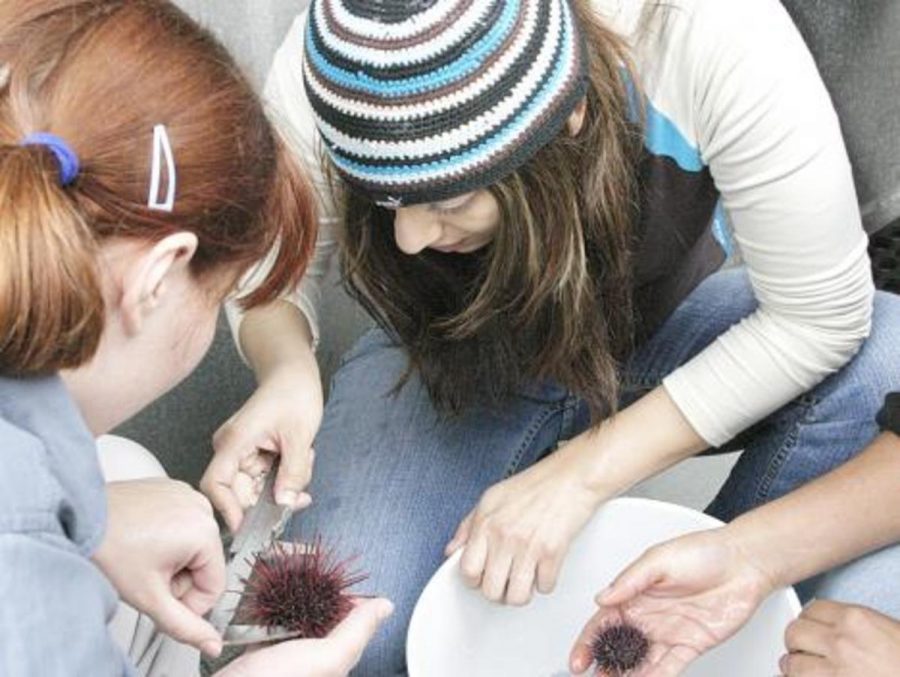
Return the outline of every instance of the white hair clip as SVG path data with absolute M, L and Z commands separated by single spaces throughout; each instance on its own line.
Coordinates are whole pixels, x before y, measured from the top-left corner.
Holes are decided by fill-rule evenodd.
M 154 127 L 152 164 L 151 171 L 151 182 L 148 200 L 148 207 L 152 209 L 170 212 L 174 209 L 177 181 L 176 167 L 169 137 L 165 125 L 159 124 Z M 166 197 L 164 201 L 160 201 L 161 177 L 163 168 L 162 161 L 163 154 L 165 158 L 168 176 Z

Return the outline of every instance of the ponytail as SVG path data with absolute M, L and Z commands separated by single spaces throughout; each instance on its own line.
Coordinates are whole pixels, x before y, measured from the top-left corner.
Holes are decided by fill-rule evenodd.
M 93 234 L 60 183 L 60 164 L 47 147 L 38 145 L 26 146 L 0 145 L 0 373 L 21 376 L 41 375 L 78 366 L 91 358 L 97 349 L 104 324 L 104 304 L 97 270 L 98 248 Z

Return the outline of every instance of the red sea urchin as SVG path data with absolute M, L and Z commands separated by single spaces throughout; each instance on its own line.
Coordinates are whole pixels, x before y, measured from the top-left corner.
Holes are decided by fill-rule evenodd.
M 600 674 L 618 677 L 639 667 L 648 656 L 650 645 L 649 640 L 644 632 L 630 623 L 623 621 L 606 627 L 599 632 L 594 639 L 591 646 L 592 654 Z
M 270 630 L 282 628 L 295 633 L 304 638 L 322 638 L 329 634 L 353 609 L 353 597 L 347 593 L 347 589 L 366 579 L 367 575 L 352 571 L 349 567 L 351 560 L 339 560 L 332 549 L 323 549 L 321 539 L 317 538 L 309 549 L 298 548 L 291 544 L 276 543 L 264 553 L 258 554 L 243 594 L 239 612 L 241 623 L 263 626 Z

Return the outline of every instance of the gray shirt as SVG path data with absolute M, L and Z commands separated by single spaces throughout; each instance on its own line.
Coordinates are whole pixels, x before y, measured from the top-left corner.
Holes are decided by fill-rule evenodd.
M 93 438 L 59 378 L 20 380 L 0 378 L 0 502 L 0 676 L 27 677 L 133 675 L 123 654 L 111 638 L 107 626 L 117 607 L 117 593 L 89 558 L 103 538 L 106 515 L 104 484 Z

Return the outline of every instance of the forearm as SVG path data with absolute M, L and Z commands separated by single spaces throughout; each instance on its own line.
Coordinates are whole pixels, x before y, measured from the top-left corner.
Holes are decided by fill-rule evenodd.
M 776 586 L 792 584 L 884 546 L 900 541 L 900 492 L 897 487 L 900 476 L 900 437 L 886 432 L 858 456 L 832 472 L 778 500 L 750 512 L 732 522 L 725 530 L 753 562 L 766 571 Z
M 578 440 L 596 460 L 590 479 L 592 487 L 605 497 L 621 494 L 635 484 L 707 448 L 707 444 L 694 430 L 680 411 L 664 387 L 659 387 L 630 406 L 582 435 Z
M 240 325 L 239 338 L 241 348 L 256 376 L 260 382 L 275 369 L 288 364 L 295 364 L 304 368 L 315 368 L 316 362 L 313 350 L 313 336 L 307 319 L 297 307 L 286 301 L 278 301 L 272 304 L 249 311 L 244 317 Z

